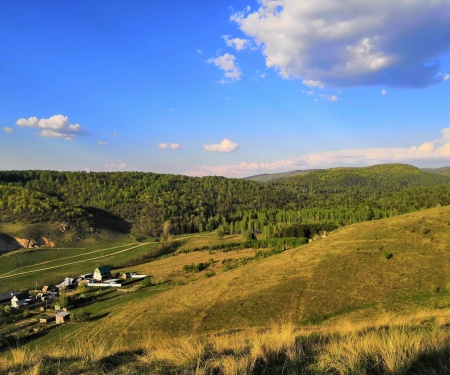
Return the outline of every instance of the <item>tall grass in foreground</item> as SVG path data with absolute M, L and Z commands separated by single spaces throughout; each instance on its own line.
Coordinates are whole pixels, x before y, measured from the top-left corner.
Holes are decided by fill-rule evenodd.
M 30 351 L 24 347 L 11 350 L 0 357 L 0 373 L 11 374 L 209 374 L 238 374 L 450 374 L 450 310 L 433 313 L 421 313 L 406 317 L 394 317 L 386 316 L 370 322 L 362 322 L 355 324 L 345 321 L 328 326 L 297 327 L 291 323 L 276 324 L 264 329 L 250 329 L 238 332 L 199 336 L 171 336 L 160 334 L 150 335 L 132 348 L 123 348 L 99 341 L 72 344 L 53 351 Z

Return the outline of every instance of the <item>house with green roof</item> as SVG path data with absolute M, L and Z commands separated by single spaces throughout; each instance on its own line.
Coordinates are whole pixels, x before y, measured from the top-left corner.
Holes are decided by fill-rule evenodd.
M 101 266 L 94 270 L 93 279 L 99 281 L 103 281 L 107 279 L 111 279 L 111 271 L 109 266 Z

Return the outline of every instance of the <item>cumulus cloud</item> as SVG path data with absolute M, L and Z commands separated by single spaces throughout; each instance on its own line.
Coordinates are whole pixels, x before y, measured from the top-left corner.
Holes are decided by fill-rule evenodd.
M 446 128 L 441 130 L 442 134 L 440 139 L 433 141 L 426 141 L 417 146 L 405 147 L 351 149 L 332 151 L 326 151 L 306 154 L 273 162 L 241 162 L 240 164 L 215 166 L 202 166 L 194 170 L 189 171 L 188 174 L 193 176 L 216 175 L 220 175 L 230 177 L 245 177 L 253 174 L 270 173 L 300 169 L 301 170 L 347 166 L 365 166 L 386 163 L 404 163 L 419 164 L 429 162 L 450 162 L 450 128 Z
M 225 78 L 224 78 L 219 82 L 223 83 L 230 83 L 241 79 L 241 72 L 239 68 L 235 62 L 235 56 L 227 53 L 226 54 L 213 58 L 207 60 L 207 63 L 211 64 L 212 62 L 216 66 L 223 70 Z
M 39 119 L 36 117 L 25 118 L 21 118 L 16 121 L 16 125 L 20 127 L 27 127 L 40 129 L 39 135 L 43 137 L 60 138 L 67 140 L 72 140 L 78 136 L 86 134 L 85 130 L 78 124 L 71 124 L 67 116 L 59 115 L 55 115 L 47 119 Z
M 10 134 L 13 133 L 13 128 L 9 127 L 4 127 L 1 129 L 5 132 Z
M 303 80 L 303 84 L 309 87 L 325 88 L 323 83 L 319 81 L 309 80 Z
M 395 0 L 362 0 L 350 2 L 338 0 L 319 0 L 309 1 L 287 0 L 261 0 L 259 9 L 255 11 L 247 11 L 235 13 L 231 19 L 238 24 L 239 28 L 259 46 L 266 59 L 266 65 L 276 69 L 282 77 L 301 79 L 305 82 L 320 82 L 325 85 L 336 87 L 347 87 L 369 85 L 379 85 L 404 88 L 424 87 L 447 80 L 449 76 L 440 72 L 441 65 L 439 58 L 450 51 L 450 2 L 446 0 Z
M 169 149 L 174 150 L 178 150 L 183 148 L 181 144 L 175 143 L 160 143 L 156 146 L 160 149 L 164 150 Z
M 234 48 L 238 51 L 244 50 L 244 49 L 248 47 L 250 42 L 248 39 L 236 38 L 232 38 L 231 39 L 229 35 L 225 35 L 221 38 L 223 38 L 225 42 L 228 47 Z
M 224 139 L 221 143 L 217 144 L 212 144 L 203 146 L 206 151 L 213 152 L 218 152 L 229 153 L 237 151 L 238 147 L 239 147 L 237 143 L 235 143 L 228 139 Z

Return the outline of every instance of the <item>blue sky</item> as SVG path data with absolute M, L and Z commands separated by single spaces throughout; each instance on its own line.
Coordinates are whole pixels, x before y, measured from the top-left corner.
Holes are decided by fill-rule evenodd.
M 299 169 L 358 166 L 395 162 L 408 163 L 421 167 L 450 166 L 450 4 L 448 0 L 349 1 L 331 0 L 191 1 L 171 0 L 161 3 L 150 1 L 16 1 L 3 3 L 0 15 L 0 169 L 37 169 L 111 171 L 116 170 L 237 177 Z

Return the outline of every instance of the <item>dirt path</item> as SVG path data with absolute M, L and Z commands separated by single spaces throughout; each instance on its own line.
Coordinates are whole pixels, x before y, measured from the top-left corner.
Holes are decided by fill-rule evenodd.
M 123 247 L 129 246 L 134 244 L 136 243 L 128 243 L 130 244 L 126 244 L 122 245 L 93 251 L 81 254 L 60 258 L 53 260 L 45 261 L 40 263 L 36 263 L 31 265 L 20 267 L 8 272 L 1 276 L 5 276 L 22 269 L 34 267 L 50 263 L 68 259 L 84 256 L 96 253 Z M 84 249 L 82 248 L 66 248 L 71 250 L 76 249 Z M 151 243 L 147 243 L 145 244 L 149 244 Z M 60 249 L 59 247 L 57 251 Z
M 47 270 L 52 269 L 64 267 L 70 265 L 88 262 L 94 260 L 112 256 L 122 253 L 130 251 L 134 249 L 145 245 L 158 244 L 158 242 L 145 242 L 147 243 L 134 244 L 134 246 L 112 253 L 108 254 L 72 262 L 70 262 L 60 265 L 42 268 L 35 270 L 26 271 L 12 274 L 11 273 L 15 272 L 20 269 L 28 268 L 63 260 L 81 256 L 88 255 L 113 249 L 122 247 L 127 246 L 133 244 L 129 244 L 118 246 L 97 250 L 91 252 L 78 255 L 61 258 L 19 268 L 8 272 L 1 276 L 0 275 L 0 279 L 18 276 L 20 275 L 38 272 Z M 201 237 L 209 234 L 209 233 L 192 236 L 184 237 L 173 239 L 173 242 L 179 241 L 190 238 L 195 237 Z

